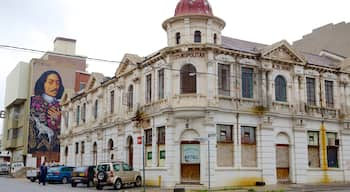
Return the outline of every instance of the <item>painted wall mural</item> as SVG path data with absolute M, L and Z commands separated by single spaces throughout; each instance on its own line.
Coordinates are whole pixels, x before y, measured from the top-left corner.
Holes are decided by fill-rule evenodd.
M 60 133 L 61 113 L 61 107 L 59 101 L 64 93 L 64 88 L 60 74 L 58 72 L 50 70 L 50 71 L 43 72 L 35 84 L 34 91 L 34 96 L 31 97 L 30 114 L 29 128 L 28 151 L 29 153 L 42 152 L 60 152 L 60 145 L 58 137 Z

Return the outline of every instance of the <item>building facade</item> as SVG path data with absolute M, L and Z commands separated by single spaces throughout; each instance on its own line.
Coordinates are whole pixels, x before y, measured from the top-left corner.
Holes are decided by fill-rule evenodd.
M 350 36 L 349 38 L 350 30 L 350 23 L 341 22 L 336 24 L 331 23 L 313 30 L 310 34 L 304 35 L 302 39 L 293 42 L 293 47 L 301 51 L 315 54 L 319 55 L 322 51 L 326 51 L 338 54 L 338 56 L 347 58 L 350 57 Z
M 146 184 L 172 187 L 180 183 L 195 183 L 214 186 L 254 185 L 258 180 L 271 184 L 279 182 L 308 183 L 350 181 L 350 126 L 349 107 L 350 97 L 348 59 L 336 61 L 328 57 L 300 52 L 284 40 L 271 45 L 266 45 L 222 36 L 221 32 L 225 26 L 225 21 L 213 15 L 212 9 L 207 0 L 180 0 L 176 8 L 174 16 L 164 21 L 162 26 L 168 36 L 168 46 L 146 57 L 130 54 L 126 54 L 116 71 L 115 76 L 109 79 L 100 74 L 92 74 L 83 92 L 71 98 L 67 97 L 62 101 L 63 116 L 61 138 L 61 163 L 75 166 L 95 164 L 102 161 L 121 160 L 128 162 L 134 169 L 143 170 L 142 157 L 145 161 Z M 142 151 L 142 145 L 137 142 L 141 135 L 144 139 L 145 151 Z
M 54 40 L 54 51 L 45 53 L 41 58 L 34 58 L 28 63 L 20 62 L 8 76 L 6 82 L 6 89 L 5 102 L 6 114 L 4 122 L 3 139 L 3 147 L 12 153 L 12 162 L 21 162 L 25 165 L 30 166 L 37 166 L 44 161 L 59 161 L 60 150 L 59 141 L 61 112 L 60 101 L 63 93 L 74 93 L 76 84 L 80 84 L 75 82 L 76 71 L 85 71 L 86 67 L 86 57 L 78 56 L 75 55 L 75 48 L 76 40 L 58 37 Z

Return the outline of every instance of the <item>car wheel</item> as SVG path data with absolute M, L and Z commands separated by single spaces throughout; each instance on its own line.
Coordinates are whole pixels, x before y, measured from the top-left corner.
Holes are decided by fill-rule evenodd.
M 141 181 L 142 183 L 141 177 L 137 177 L 135 182 L 135 186 L 138 187 L 142 186 L 141 185 Z
M 103 182 L 105 181 L 107 177 L 106 172 L 102 171 L 101 171 L 97 173 L 97 177 L 98 181 Z
M 118 190 L 122 188 L 122 181 L 119 179 L 117 179 L 114 184 L 114 189 Z
M 67 177 L 63 177 L 62 179 L 62 183 L 65 184 L 69 183 L 68 182 L 68 181 Z
M 72 187 L 76 187 L 77 185 L 77 183 L 73 182 L 71 184 Z
M 31 182 L 35 182 L 36 180 L 36 178 L 31 178 L 30 180 Z
M 98 190 L 102 190 L 103 186 L 102 186 L 98 184 L 96 186 L 97 191 Z

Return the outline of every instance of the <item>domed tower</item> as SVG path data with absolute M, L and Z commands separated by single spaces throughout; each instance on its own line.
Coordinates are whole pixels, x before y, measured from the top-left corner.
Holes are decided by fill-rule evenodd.
M 221 45 L 221 32 L 225 26 L 225 22 L 221 19 L 214 16 L 211 6 L 207 0 L 180 0 L 176 7 L 174 17 L 172 17 L 163 22 L 162 26 L 167 33 L 168 42 L 168 46 L 174 46 L 186 44 L 212 44 Z

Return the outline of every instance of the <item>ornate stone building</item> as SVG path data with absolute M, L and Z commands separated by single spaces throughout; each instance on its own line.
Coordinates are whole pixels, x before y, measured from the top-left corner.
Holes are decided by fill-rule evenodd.
M 137 138 L 143 135 L 145 139 L 146 183 L 150 185 L 160 185 L 164 187 L 172 187 L 179 183 L 195 183 L 216 186 L 255 185 L 255 181 L 263 181 L 269 184 L 285 181 L 296 183 L 304 183 L 346 181 L 350 181 L 350 130 L 349 103 L 350 99 L 348 59 L 341 60 L 299 52 L 286 41 L 281 41 L 271 45 L 260 44 L 222 36 L 221 32 L 225 26 L 225 22 L 214 15 L 207 0 L 180 0 L 176 8 L 174 16 L 164 21 L 162 25 L 168 36 L 168 46 L 146 57 L 129 54 L 125 55 L 113 78 L 106 78 L 100 74 L 92 74 L 84 91 L 72 98 L 65 96 L 63 100 L 63 116 L 61 138 L 61 163 L 78 166 L 113 160 L 124 160 L 137 169 L 142 169 L 142 145 L 137 143 Z

